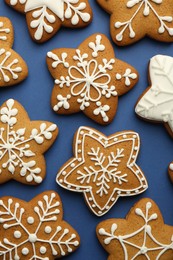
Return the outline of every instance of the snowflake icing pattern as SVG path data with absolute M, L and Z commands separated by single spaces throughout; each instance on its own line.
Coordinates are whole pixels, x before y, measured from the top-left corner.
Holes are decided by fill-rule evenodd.
M 42 194 L 28 203 L 17 199 L 8 197 L 0 199 L 0 226 L 1 230 L 0 237 L 0 259 L 6 260 L 11 259 L 20 260 L 18 259 L 43 260 L 53 259 L 70 253 L 78 247 L 79 243 L 79 237 L 75 230 L 67 223 L 62 220 L 62 206 L 58 194 L 49 191 Z
M 42 182 L 43 178 L 42 172 L 44 167 L 37 163 L 37 156 L 38 152 L 45 141 L 50 141 L 50 146 L 56 137 L 57 127 L 55 124 L 51 124 L 47 122 L 40 122 L 39 129 L 37 124 L 34 128 L 30 128 L 26 122 L 26 126 L 17 128 L 18 124 L 21 126 L 20 119 L 21 112 L 19 112 L 19 104 L 15 101 L 10 99 L 0 108 L 0 166 L 0 179 L 5 180 L 7 179 L 5 175 L 9 176 L 7 178 L 15 178 L 24 182 L 29 183 L 33 183 L 37 184 Z M 41 158 L 38 159 L 42 162 Z M 21 178 L 18 179 L 19 175 Z M 37 149 L 33 147 L 37 147 Z
M 105 221 L 99 224 L 97 228 L 97 234 L 100 241 L 106 250 L 110 253 L 109 248 L 114 246 L 114 251 L 111 250 L 111 255 L 115 260 L 119 255 L 119 245 L 124 254 L 123 259 L 127 260 L 132 259 L 134 260 L 141 256 L 145 256 L 146 259 L 157 259 L 155 260 L 164 259 L 172 259 L 173 255 L 173 227 L 167 226 L 163 229 L 161 225 L 164 225 L 161 214 L 154 202 L 148 199 L 143 199 L 134 206 L 135 209 L 131 210 L 127 217 L 126 221 L 118 220 L 114 219 Z M 134 226 L 137 230 L 133 229 L 133 232 L 128 232 L 129 228 Z M 166 254 L 164 253 L 168 253 L 167 258 L 162 258 Z M 135 215 L 135 218 L 132 218 L 132 215 Z M 162 232 L 166 232 L 163 235 Z M 150 257 L 152 252 L 152 258 Z
M 55 90 L 53 93 L 53 109 L 58 113 L 70 113 L 73 109 L 73 104 L 75 103 L 78 110 L 90 115 L 94 121 L 100 121 L 104 124 L 111 122 L 116 111 L 117 101 L 118 94 L 119 96 L 130 90 L 134 85 L 136 83 L 137 77 L 136 71 L 130 66 L 125 69 L 125 74 L 123 70 L 125 65 L 129 66 L 115 59 L 113 49 L 111 53 L 111 46 L 107 39 L 102 35 L 94 35 L 89 38 L 87 48 L 89 52 L 83 52 L 83 46 L 85 43 L 81 45 L 82 52 L 80 48 L 74 51 L 74 55 L 72 57 L 74 63 L 70 62 L 70 53 L 63 51 L 56 50 L 52 52 L 48 52 L 48 63 L 49 69 L 55 79 Z M 103 58 L 103 54 L 106 49 L 106 43 L 110 48 L 110 57 Z M 120 64 L 118 69 L 118 63 Z M 62 73 L 64 70 L 64 76 Z M 111 112 L 114 111 L 114 114 Z
M 133 132 L 125 132 L 113 135 L 108 138 L 93 129 L 81 127 L 78 131 L 74 141 L 75 145 L 75 157 L 70 160 L 65 166 L 63 166 L 57 176 L 57 183 L 64 188 L 77 192 L 83 192 L 87 203 L 92 211 L 97 215 L 100 216 L 108 212 L 115 203 L 119 197 L 136 195 L 143 192 L 147 189 L 147 182 L 142 172 L 135 163 L 138 154 L 139 146 L 139 138 L 137 134 Z M 127 145 L 130 152 L 127 152 Z

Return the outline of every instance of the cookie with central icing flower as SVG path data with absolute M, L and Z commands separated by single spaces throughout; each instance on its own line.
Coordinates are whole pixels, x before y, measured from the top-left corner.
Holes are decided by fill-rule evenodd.
M 111 14 L 110 25 L 110 30 L 113 41 L 118 45 L 123 46 L 131 44 L 136 42 L 143 38 L 143 37 L 148 36 L 156 40 L 166 42 L 173 42 L 173 0 L 111 0 L 96 0 L 102 6 L 104 10 Z
M 88 38 L 76 49 L 56 49 L 47 53 L 47 62 L 49 70 L 55 80 L 51 103 L 54 111 L 59 114 L 70 114 L 82 111 L 86 115 L 98 123 L 103 124 L 109 124 L 113 119 L 116 113 L 118 102 L 118 97 L 129 91 L 134 87 L 138 80 L 138 73 L 132 66 L 116 58 L 114 52 L 112 45 L 105 35 L 99 34 L 94 34 Z
M 11 179 L 13 179 L 26 184 L 36 185 L 42 182 L 45 176 L 46 170 L 45 160 L 43 155 L 46 151 L 52 145 L 56 138 L 58 133 L 58 129 L 56 125 L 50 122 L 44 121 L 30 121 L 30 120 L 24 108 L 16 101 L 12 99 L 9 99 L 1 106 L 0 111 L 0 184 L 8 181 Z
M 60 28 L 62 26 L 73 28 L 77 28 L 87 26 L 91 22 L 92 18 L 92 11 L 90 6 L 88 0 L 4 0 L 7 4 L 16 10 L 22 13 L 26 14 L 26 18 L 29 31 L 31 36 L 34 41 L 41 43 L 46 41 L 50 39 Z
M 28 202 L 12 197 L 4 197 L 0 199 L 0 259 L 3 260 L 32 260 L 53 260 L 67 255 L 74 251 L 78 248 L 80 241 L 79 235 L 77 233 L 68 223 L 63 220 L 63 212 L 61 200 L 57 193 L 53 191 L 46 191 Z
M 102 222 L 98 225 L 96 230 L 98 238 L 100 242 L 109 255 L 108 259 L 111 260 L 135 260 L 139 259 L 158 260 L 169 260 L 173 259 L 173 226 L 171 226 L 164 224 L 164 220 L 158 207 L 151 199 L 145 198 L 134 205 L 129 212 L 126 219 L 110 219 Z
M 137 195 L 145 191 L 148 187 L 146 179 L 141 169 L 137 166 L 136 161 L 140 147 L 139 135 L 132 131 L 125 131 L 114 134 L 108 137 L 94 129 L 87 127 L 80 127 L 75 136 L 73 144 L 74 155 L 59 171 L 57 175 L 57 183 L 64 188 L 71 191 L 83 193 L 86 202 L 92 212 L 98 216 L 101 216 L 107 213 L 120 197 L 125 197 Z

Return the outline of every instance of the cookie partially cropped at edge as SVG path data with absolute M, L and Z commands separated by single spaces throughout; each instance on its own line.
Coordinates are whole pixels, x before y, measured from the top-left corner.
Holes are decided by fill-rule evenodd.
M 28 0 L 4 0 L 7 4 L 16 10 L 26 15 L 26 19 L 29 31 L 30 34 L 33 40 L 40 43 L 44 42 L 48 40 L 55 35 L 62 25 L 63 26 L 73 28 L 78 28 L 86 26 L 92 21 L 92 11 L 90 6 L 88 0 Z
M 106 36 L 102 34 L 94 34 L 88 38 L 76 49 L 68 49 L 64 48 L 60 49 L 56 49 L 47 53 L 47 62 L 49 70 L 55 80 L 55 84 L 53 89 L 51 103 L 54 111 L 59 114 L 70 114 L 82 111 L 87 116 L 98 123 L 103 124 L 107 124 L 111 123 L 116 113 L 118 102 L 118 97 L 129 91 L 134 87 L 138 80 L 138 73 L 132 66 L 116 58 L 115 57 L 114 50 L 110 42 Z
M 46 167 L 45 160 L 43 155 L 49 148 L 52 145 L 56 138 L 58 133 L 58 129 L 56 125 L 50 122 L 46 121 L 30 121 L 27 113 L 20 103 L 12 99 L 8 99 L 0 108 L 0 184 L 8 181 L 12 179 L 21 182 L 25 184 L 36 185 L 42 182 L 45 176 L 46 172 Z
M 143 37 L 148 36 L 158 41 L 167 42 L 173 42 L 173 4 L 172 0 L 109 0 L 97 0 L 101 7 L 111 15 L 110 22 L 110 29 L 111 35 L 113 40 L 117 45 L 122 46 L 128 45 L 136 42 L 143 38 Z
M 74 156 L 66 163 L 62 166 L 57 175 L 57 183 L 64 188 L 71 191 L 83 193 L 86 202 L 92 212 L 98 216 L 101 216 L 107 213 L 117 201 L 119 197 L 125 197 L 137 195 L 145 191 L 148 187 L 146 179 L 141 169 L 137 166 L 136 161 L 140 147 L 139 135 L 135 132 L 131 131 L 125 131 L 113 134 L 108 137 L 96 130 L 88 127 L 80 127 L 75 135 L 73 143 L 73 150 Z
M 12 51 L 12 47 L 14 40 L 14 34 L 13 27 L 11 22 L 8 18 L 4 17 L 0 17 L 0 87 L 5 87 L 17 84 L 24 80 L 27 77 L 28 73 L 28 69 L 26 64 L 24 60 L 13 50 Z
M 102 245 L 109 255 L 108 259 L 112 260 L 119 259 L 117 260 L 140 259 L 158 259 L 156 260 L 162 259 L 169 260 L 173 259 L 173 227 L 165 224 L 161 213 L 158 207 L 155 202 L 147 198 L 142 199 L 133 206 L 126 217 L 126 219 L 118 219 L 114 218 L 101 222 L 97 227 L 96 232 L 99 240 Z
M 80 241 L 79 235 L 77 233 L 68 223 L 63 220 L 63 212 L 61 200 L 57 193 L 53 191 L 46 191 L 33 199 L 29 202 L 24 201 L 17 198 L 9 197 L 4 197 L 0 198 L 0 259 L 6 260 L 19 259 L 31 259 L 35 260 L 38 259 L 51 260 L 63 257 L 74 251 L 78 248 Z

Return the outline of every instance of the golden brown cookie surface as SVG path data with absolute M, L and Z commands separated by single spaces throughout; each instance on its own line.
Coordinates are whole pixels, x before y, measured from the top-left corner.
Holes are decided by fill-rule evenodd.
M 79 245 L 80 239 L 77 233 L 68 223 L 63 220 L 63 212 L 60 198 L 56 192 L 48 191 L 39 195 L 29 202 L 26 202 L 16 198 L 10 197 L 4 197 L 0 199 L 0 260 L 34 259 L 32 260 L 41 259 L 47 260 L 49 259 L 53 260 L 64 256 L 76 250 Z
M 91 22 L 92 18 L 92 11 L 89 4 L 88 0 L 36 0 L 38 1 L 32 0 L 5 0 L 7 4 L 16 10 L 25 14 L 26 14 L 26 18 L 30 34 L 33 40 L 41 43 L 48 40 L 59 30 L 61 26 L 64 26 L 74 28 L 82 27 L 86 26 Z
M 117 0 L 96 0 L 107 12 L 111 14 L 110 25 L 110 30 L 113 41 L 118 45 L 123 46 L 128 45 L 134 43 L 139 40 L 146 36 L 148 36 L 156 40 L 166 42 L 173 42 L 173 5 L 172 0 Z
M 56 49 L 51 52 L 48 52 L 47 62 L 49 70 L 55 80 L 55 85 L 52 94 L 52 101 L 51 101 L 53 109 L 56 113 L 63 114 L 70 114 L 82 111 L 86 115 L 98 123 L 103 124 L 107 124 L 112 121 L 116 113 L 118 102 L 118 97 L 128 92 L 134 87 L 138 80 L 138 73 L 132 66 L 116 58 L 110 42 L 105 35 L 95 34 L 88 38 L 76 49 Z
M 0 87 L 4 87 L 14 85 L 19 83 L 24 80 L 27 76 L 28 74 L 28 70 L 27 66 L 25 62 L 16 52 L 11 49 L 13 44 L 14 38 L 13 26 L 12 25 L 9 19 L 5 17 L 0 17 Z
M 56 125 L 50 122 L 44 121 L 30 121 L 29 117 L 23 107 L 16 101 L 9 99 L 1 106 L 0 111 L 0 183 L 3 183 L 13 179 L 26 184 L 38 184 L 42 182 L 45 175 L 46 169 L 45 160 L 43 154 L 52 145 L 55 140 L 58 133 L 58 129 Z
M 85 200 L 91 211 L 98 216 L 101 216 L 107 213 L 120 197 L 126 197 L 140 194 L 146 190 L 148 186 L 144 175 L 141 169 L 137 166 L 136 161 L 140 147 L 140 143 L 138 134 L 132 131 L 125 131 L 114 134 L 108 137 L 94 129 L 87 127 L 80 127 L 75 136 L 73 144 L 74 155 L 59 171 L 57 177 L 57 183 L 64 188 L 76 192 L 81 192 L 84 194 Z
M 101 222 L 97 227 L 97 235 L 100 242 L 104 248 L 109 254 L 108 259 L 112 260 L 119 259 L 117 260 L 140 259 L 158 259 L 169 260 L 173 259 L 173 227 L 165 224 L 160 211 L 157 205 L 150 199 L 145 198 L 136 203 L 132 208 L 125 219 L 112 219 Z

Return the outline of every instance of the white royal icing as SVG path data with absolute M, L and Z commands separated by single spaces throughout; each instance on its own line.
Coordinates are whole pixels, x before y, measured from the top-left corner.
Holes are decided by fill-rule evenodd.
M 106 231 L 104 228 L 100 228 L 99 231 L 99 235 L 104 236 L 104 243 L 105 245 L 109 245 L 113 240 L 118 240 L 124 253 L 124 260 L 129 260 L 129 257 L 128 252 L 129 248 L 134 248 L 134 255 L 131 259 L 137 259 L 143 256 L 147 259 L 151 259 L 149 254 L 148 253 L 155 251 L 159 252 L 158 253 L 156 258 L 154 259 L 158 260 L 163 258 L 162 257 L 166 251 L 171 250 L 173 249 L 173 237 L 171 238 L 170 239 L 170 243 L 167 242 L 166 244 L 162 243 L 162 242 L 157 240 L 152 229 L 152 223 L 158 219 L 158 217 L 157 213 L 150 214 L 150 211 L 152 207 L 153 206 L 151 202 L 147 202 L 146 204 L 146 208 L 144 212 L 139 208 L 136 208 L 135 213 L 138 216 L 143 219 L 144 225 L 143 225 L 137 230 L 129 234 L 121 235 L 116 235 L 116 232 L 118 228 L 118 224 L 116 224 L 116 221 L 112 224 L 110 232 Z M 140 242 L 142 240 L 138 238 L 139 233 L 141 238 L 141 233 L 143 233 L 143 240 L 144 241 Z M 153 245 L 149 246 L 149 245 L 148 241 L 153 242 Z M 132 241 L 133 237 L 135 242 Z
M 135 163 L 139 152 L 139 135 L 133 132 L 125 132 L 118 134 L 116 134 L 108 138 L 94 130 L 86 127 L 81 127 L 77 133 L 75 147 L 75 158 L 69 161 L 60 171 L 57 176 L 57 183 L 66 189 L 77 192 L 83 192 L 88 205 L 93 212 L 98 216 L 105 215 L 115 203 L 120 196 L 130 196 L 139 194 L 145 191 L 148 186 L 145 178 L 141 170 Z M 132 142 L 131 153 L 126 166 L 133 174 L 135 182 L 137 178 L 140 185 L 132 189 L 129 188 L 128 180 L 128 176 L 126 172 L 122 172 L 118 169 L 124 157 L 125 150 L 125 142 Z M 107 202 L 102 208 L 98 203 L 95 198 L 92 188 L 97 186 L 96 193 L 101 198 L 107 195 L 108 199 Z M 86 159 L 85 140 L 88 136 L 91 141 L 91 145 L 86 150 L 90 150 L 87 154 L 87 164 L 90 160 L 90 165 L 85 166 Z M 69 176 L 76 176 L 73 183 L 69 183 Z M 116 185 L 114 190 L 111 194 L 109 191 L 112 184 Z M 92 138 L 94 142 L 98 142 L 98 147 L 92 147 Z M 111 146 L 113 151 L 108 154 L 106 152 L 106 148 L 110 148 Z M 122 184 L 127 184 L 128 188 L 122 188 Z M 82 165 L 84 166 L 82 171 L 77 168 Z
M 153 3 L 158 5 L 162 5 L 163 1 L 164 0 L 128 0 L 126 4 L 126 7 L 129 9 L 133 9 L 133 7 L 135 7 L 134 10 L 135 9 L 133 14 L 131 18 L 127 21 L 121 21 L 123 22 L 117 21 L 115 24 L 115 28 L 121 28 L 122 26 L 122 30 L 116 35 L 116 40 L 121 42 L 123 39 L 124 34 L 127 29 L 129 29 L 129 37 L 131 38 L 135 38 L 136 34 L 136 33 L 133 28 L 133 21 L 137 15 L 138 15 L 142 8 L 143 8 L 143 15 L 146 17 L 150 15 L 150 12 L 155 15 L 159 23 L 158 33 L 161 34 L 163 34 L 166 30 L 170 36 L 173 36 L 173 30 L 172 26 L 171 28 L 167 26 L 167 23 L 172 23 L 173 19 L 173 17 L 165 15 L 166 16 L 160 16 L 157 11 L 156 11 L 154 6 Z M 137 9 L 136 7 L 137 5 Z
M 169 166 L 169 168 L 172 172 L 173 170 L 173 164 L 172 162 Z
M 4 23 L 0 21 L 0 40 L 5 41 L 7 40 L 7 35 L 10 33 L 10 29 L 8 28 L 4 28 Z
M 19 111 L 15 106 L 15 101 L 12 99 L 10 99 L 6 101 L 6 105 L 0 108 L 0 121 L 1 125 L 0 130 L 0 176 L 5 170 L 13 175 L 16 174 L 20 174 L 21 177 L 25 178 L 27 182 L 33 182 L 38 183 L 42 182 L 42 177 L 38 175 L 41 173 L 41 168 L 37 167 L 36 154 L 32 150 L 32 142 L 34 141 L 35 143 L 40 145 L 44 143 L 45 140 L 50 140 L 52 137 L 52 132 L 54 132 L 57 127 L 54 123 L 47 128 L 46 123 L 40 123 L 39 130 L 34 128 L 32 130 L 29 137 L 25 137 L 26 128 L 17 128 L 19 118 L 17 116 Z M 17 172 L 15 171 L 17 167 Z
M 73 251 L 73 247 L 79 246 L 79 242 L 76 238 L 76 234 L 70 233 L 69 229 L 62 227 L 59 217 L 60 211 L 60 202 L 54 199 L 56 197 L 55 193 L 51 193 L 47 195 L 44 195 L 41 200 L 37 201 L 37 205 L 32 209 L 34 210 L 33 214 L 36 215 L 36 221 L 35 221 L 34 217 L 30 217 L 29 223 L 28 221 L 29 226 L 25 224 L 24 217 L 25 213 L 27 216 L 27 209 L 21 207 L 20 203 L 14 202 L 12 198 L 9 198 L 8 201 L 0 200 L 0 220 L 1 230 L 4 229 L 5 230 L 3 239 L 0 242 L 0 254 L 3 258 L 3 260 L 13 259 L 16 260 L 20 260 L 19 256 L 20 252 L 25 256 L 32 254 L 31 259 L 49 259 L 58 255 L 64 256 L 67 252 L 69 253 Z M 45 231 L 45 236 L 44 238 L 41 236 L 44 225 L 48 222 L 55 227 L 53 230 L 49 229 L 50 233 Z M 5 238 L 6 232 L 8 233 L 15 227 L 13 242 L 11 242 L 9 237 Z M 51 236 L 47 236 L 47 234 L 51 234 Z M 34 224 L 38 221 L 37 225 Z M 41 255 L 38 254 L 39 251 Z
M 148 119 L 152 121 L 157 121 L 165 123 L 169 125 L 171 131 L 173 132 L 173 58 L 168 56 L 160 55 L 156 55 L 151 59 L 149 69 L 150 77 L 152 84 L 151 88 L 147 91 L 139 101 L 135 109 L 136 112 L 140 117 Z

